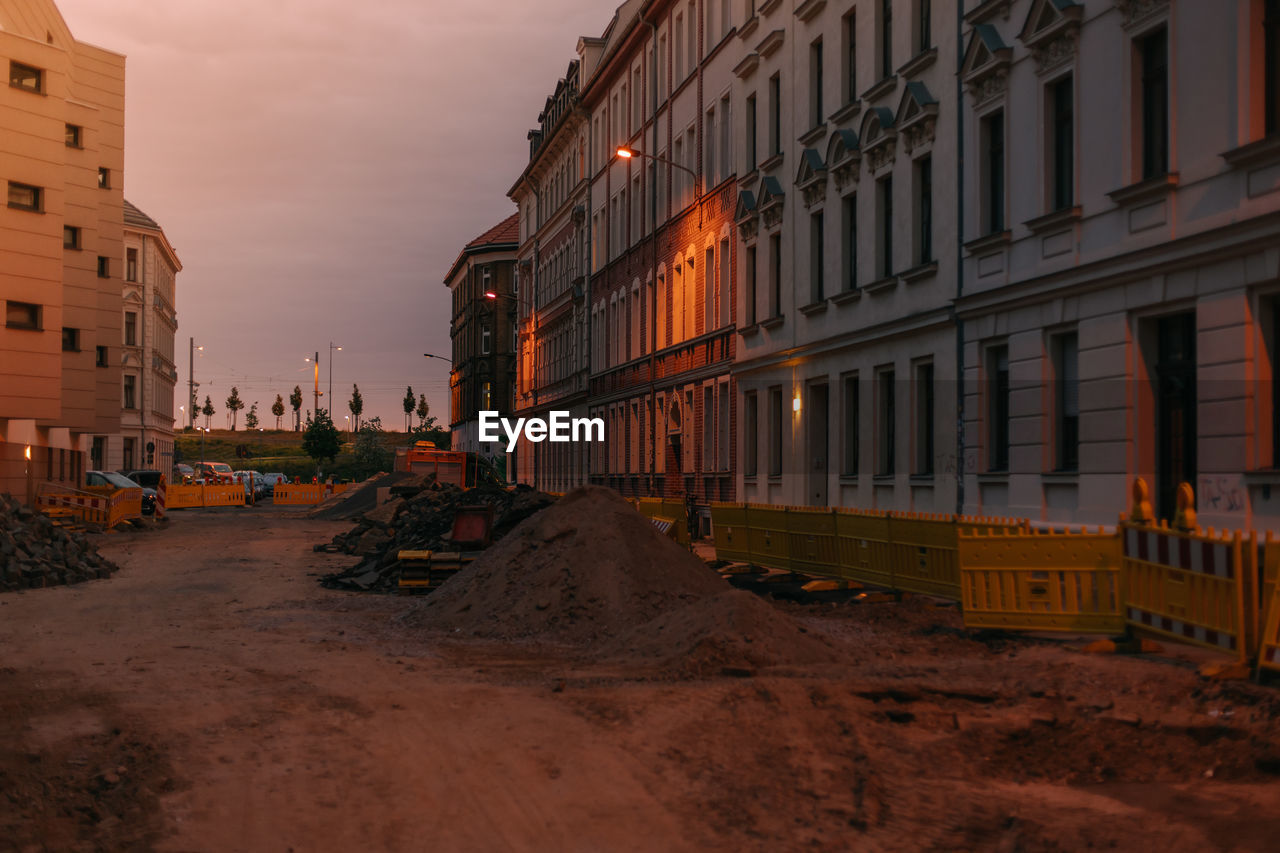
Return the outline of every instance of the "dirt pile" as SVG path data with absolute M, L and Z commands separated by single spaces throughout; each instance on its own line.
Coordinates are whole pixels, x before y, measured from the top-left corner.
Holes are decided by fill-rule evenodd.
M 505 640 L 525 638 L 584 645 L 590 657 L 656 663 L 686 674 L 831 659 L 831 649 L 785 615 L 750 594 L 733 590 L 699 559 L 675 544 L 612 490 L 586 486 L 569 493 L 555 505 L 527 521 L 448 582 L 404 619 L 415 626 Z
M 352 530 L 334 537 L 331 543 L 316 548 L 361 556 L 361 562 L 345 571 L 323 577 L 320 582 L 327 588 L 366 591 L 390 591 L 395 589 L 399 578 L 398 553 L 403 550 L 450 550 L 454 548 L 447 538 L 452 529 L 456 509 L 460 506 L 492 505 L 494 509 L 493 537 L 495 542 L 525 519 L 555 502 L 551 496 L 527 487 L 518 487 L 513 491 L 492 487 L 482 487 L 466 490 L 456 486 L 432 483 L 409 497 L 399 498 L 363 513 Z
M 113 563 L 100 556 L 82 534 L 55 525 L 51 519 L 6 494 L 0 494 L 0 592 L 78 583 L 89 580 L 109 577 L 117 568 Z
M 377 506 L 377 493 L 380 488 L 396 486 L 421 486 L 425 479 L 423 475 L 402 471 L 375 475 L 359 483 L 353 484 L 344 491 L 331 496 L 307 512 L 307 517 L 325 520 L 352 520 L 367 512 L 374 510 Z

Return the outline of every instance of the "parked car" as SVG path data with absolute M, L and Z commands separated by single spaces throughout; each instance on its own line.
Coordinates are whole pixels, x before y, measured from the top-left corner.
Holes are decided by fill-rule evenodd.
M 194 470 L 191 466 L 180 463 L 174 466 L 173 482 L 181 483 L 188 478 L 194 479 L 196 475 Z
M 255 499 L 260 499 L 269 491 L 263 474 L 259 472 L 251 470 L 234 471 L 235 476 L 241 479 L 246 485 L 246 497 L 252 492 Z
M 234 473 L 229 464 L 214 462 L 197 462 L 194 467 L 196 476 L 210 484 L 233 481 Z
M 122 471 L 120 473 L 142 486 L 146 488 L 157 489 L 162 475 L 160 471 L 148 469 L 138 469 L 140 470 Z
M 111 487 L 116 489 L 133 488 L 140 488 L 142 492 L 142 502 L 141 511 L 143 515 L 153 515 L 156 507 L 156 491 L 152 488 L 143 486 L 131 479 L 117 472 L 103 471 L 87 471 L 85 475 L 85 485 L 92 487 Z
M 263 475 L 264 480 L 269 494 L 273 493 L 276 485 L 283 484 L 287 484 L 289 481 L 287 476 L 279 472 L 270 472 Z

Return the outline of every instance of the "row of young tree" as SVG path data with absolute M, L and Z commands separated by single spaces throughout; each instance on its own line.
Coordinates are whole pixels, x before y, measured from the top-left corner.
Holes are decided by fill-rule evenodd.
M 417 429 L 434 429 L 436 419 L 429 415 L 429 405 L 423 393 L 415 397 L 412 387 L 408 385 L 403 402 L 406 432 L 413 430 L 412 418 L 416 414 L 418 421 Z M 225 403 L 229 426 L 232 431 L 237 430 L 238 412 L 245 408 L 245 404 L 239 395 L 237 386 L 233 386 Z M 353 391 L 347 405 L 352 414 L 351 428 L 353 433 L 360 431 L 363 408 L 363 399 L 357 384 L 353 384 Z M 300 386 L 296 386 L 288 399 L 294 415 L 294 431 L 303 430 L 301 411 L 304 398 Z M 278 431 L 286 411 L 283 397 L 278 393 L 270 410 L 275 419 L 275 427 Z M 244 419 L 245 428 L 250 430 L 259 429 L 258 401 L 254 401 Z M 205 417 L 205 428 L 209 429 L 209 422 L 216 411 L 210 396 L 206 396 L 203 406 L 197 408 L 196 412 Z M 320 413 L 331 419 L 327 410 L 321 408 Z M 308 413 L 308 426 L 312 423 L 311 413 Z

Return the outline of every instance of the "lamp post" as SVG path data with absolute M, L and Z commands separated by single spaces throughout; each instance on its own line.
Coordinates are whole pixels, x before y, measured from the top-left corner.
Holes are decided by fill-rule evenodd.
M 424 353 L 424 358 L 430 358 L 437 359 L 445 361 L 450 364 L 454 364 L 453 363 L 452 359 L 445 357 L 428 353 Z
M 328 392 L 330 397 L 330 407 L 332 406 L 333 392 L 332 367 L 333 365 L 333 352 L 342 350 L 342 346 L 335 346 L 331 341 L 329 344 L 329 386 Z
M 665 164 L 688 173 L 693 178 L 694 200 L 696 203 L 701 197 L 701 182 L 698 174 L 693 170 L 668 158 L 652 155 L 626 147 L 618 147 L 615 153 L 618 158 L 628 160 L 634 158 L 642 158 Z M 701 208 L 699 204 L 699 227 L 701 227 Z
M 192 409 L 189 414 L 190 420 L 188 428 L 194 427 L 195 405 L 194 406 L 195 392 L 195 388 L 199 386 L 194 382 L 194 355 L 197 349 L 203 353 L 204 347 L 195 347 L 193 336 L 189 340 L 189 398 L 192 402 Z
M 313 419 L 318 419 L 318 414 L 319 410 L 318 403 L 318 399 L 320 395 L 318 373 L 318 351 L 316 351 L 313 358 L 307 358 L 303 361 L 313 362 L 314 372 Z

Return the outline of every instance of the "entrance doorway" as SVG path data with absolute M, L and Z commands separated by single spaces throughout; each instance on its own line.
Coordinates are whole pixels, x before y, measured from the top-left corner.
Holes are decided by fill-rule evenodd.
M 1157 516 L 1172 521 L 1176 512 L 1176 491 L 1181 481 L 1196 484 L 1197 460 L 1197 414 L 1195 316 L 1193 312 L 1160 318 L 1157 322 L 1157 357 L 1155 369 L 1156 463 L 1156 484 Z
M 828 410 L 829 402 L 828 385 L 824 383 L 808 385 L 808 450 L 809 458 L 807 503 L 812 506 L 828 506 L 829 444 L 829 425 Z

